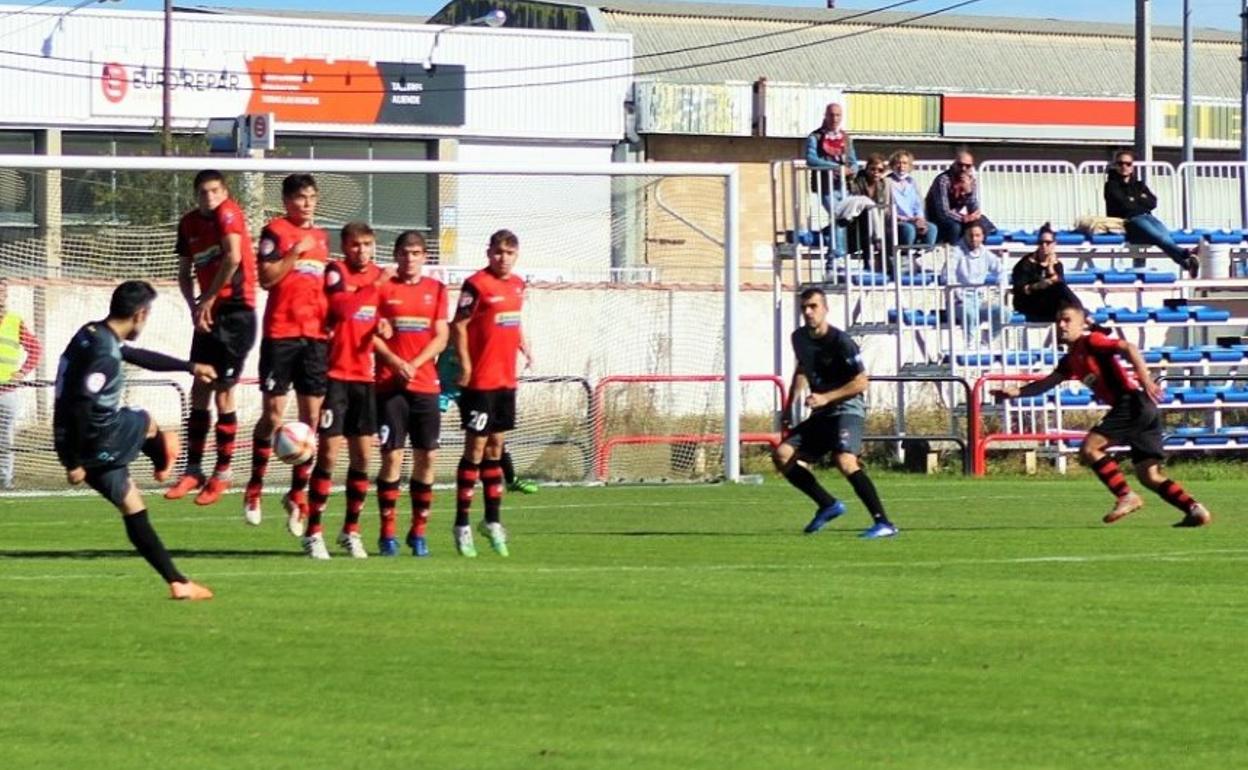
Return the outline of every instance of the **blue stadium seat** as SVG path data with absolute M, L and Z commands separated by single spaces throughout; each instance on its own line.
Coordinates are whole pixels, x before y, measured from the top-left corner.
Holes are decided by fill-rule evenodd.
M 1237 363 L 1244 359 L 1244 352 L 1235 348 L 1229 347 L 1223 347 L 1215 345 L 1206 345 L 1201 347 L 1210 362 L 1217 363 Z
M 1175 243 L 1182 245 L 1197 245 L 1205 235 L 1207 231 L 1202 229 L 1196 229 L 1194 230 L 1171 230 L 1171 236 Z
M 1055 232 L 1055 240 L 1058 245 L 1082 245 L 1088 241 L 1085 234 L 1079 231 L 1065 230 Z
M 1177 279 L 1176 273 L 1150 270 L 1146 270 L 1140 272 L 1142 282 L 1146 284 L 1155 284 L 1174 283 Z
M 956 363 L 961 366 L 973 366 L 984 367 L 992 365 L 997 358 L 994 354 L 988 353 L 960 353 L 953 356 Z
M 1092 313 L 1092 318 L 1095 323 L 1100 324 L 1109 323 L 1112 313 L 1120 308 L 1103 307 L 1095 309 Z
M 1117 233 L 1103 233 L 1092 235 L 1089 240 L 1093 245 L 1101 245 L 1120 246 L 1126 243 L 1125 235 Z
M 1149 348 L 1141 352 L 1147 364 L 1155 364 L 1160 363 L 1163 359 L 1164 355 L 1163 351 L 1156 348 Z
M 1225 386 L 1212 389 L 1227 403 L 1248 403 L 1248 387 L 1242 386 Z
M 1005 240 L 1005 233 L 998 231 L 990 235 L 986 235 L 984 243 L 987 246 L 999 246 L 1003 244 Z
M 923 286 L 932 284 L 937 282 L 938 278 L 936 274 L 928 272 L 919 272 L 917 273 L 905 273 L 901 275 L 899 280 L 902 286 Z
M 1217 394 L 1213 391 L 1209 389 L 1200 387 L 1193 387 L 1189 388 L 1178 388 L 1173 391 L 1174 396 L 1180 403 L 1192 405 L 1197 404 L 1202 405 L 1215 403 L 1217 399 Z
M 1040 357 L 1040 351 L 1020 350 L 1015 351 L 1006 351 L 1004 355 L 1004 363 L 1008 366 L 1028 366 L 1037 362 Z
M 1151 317 L 1155 320 L 1161 323 L 1183 323 L 1187 321 L 1190 315 L 1187 305 L 1174 308 L 1162 307 L 1147 308 Z
M 1229 320 L 1231 315 L 1229 311 L 1201 305 L 1194 305 L 1189 306 L 1194 320 L 1202 322 L 1220 322 Z
M 1218 433 L 1232 439 L 1238 444 L 1248 444 L 1248 426 L 1230 426 L 1219 429 Z
M 1064 274 L 1064 280 L 1069 285 L 1090 285 L 1095 283 L 1098 279 L 1097 274 L 1093 272 L 1081 271 L 1071 271 Z
M 1169 362 L 1174 364 L 1183 363 L 1198 363 L 1203 359 L 1204 355 L 1203 351 L 1198 348 L 1176 348 L 1167 355 Z
M 1063 389 L 1059 394 L 1059 399 L 1062 406 L 1086 406 L 1092 403 L 1092 396 L 1090 392 L 1086 390 L 1079 390 L 1071 391 Z
M 1223 244 L 1236 245 L 1242 243 L 1245 239 L 1245 232 L 1242 230 L 1231 230 L 1221 229 L 1207 232 L 1208 240 L 1214 244 Z
M 901 316 L 907 325 L 916 326 L 922 326 L 927 325 L 927 320 L 925 312 L 920 309 L 903 309 Z M 887 310 L 887 318 L 889 323 L 896 323 L 898 318 L 898 312 L 894 307 Z
M 1118 308 L 1111 311 L 1110 315 L 1113 321 L 1117 323 L 1140 323 L 1148 321 L 1149 317 L 1149 313 L 1145 310 L 1138 310 L 1127 308 Z
M 855 285 L 860 286 L 886 286 L 890 282 L 888 276 L 882 273 L 856 271 L 849 273 L 849 281 Z
M 1098 271 L 1097 275 L 1102 283 L 1115 285 L 1130 284 L 1136 283 L 1139 278 L 1139 274 L 1135 271 L 1118 271 Z

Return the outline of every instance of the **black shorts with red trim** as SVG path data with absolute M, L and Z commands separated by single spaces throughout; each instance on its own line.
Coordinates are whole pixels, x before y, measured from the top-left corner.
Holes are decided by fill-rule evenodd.
M 1095 427 L 1090 430 L 1104 436 L 1114 445 L 1125 445 L 1129 447 L 1133 463 L 1149 459 L 1160 460 L 1164 458 L 1164 441 L 1161 417 L 1156 405 L 1148 395 L 1140 390 L 1132 390 L 1124 393 Z

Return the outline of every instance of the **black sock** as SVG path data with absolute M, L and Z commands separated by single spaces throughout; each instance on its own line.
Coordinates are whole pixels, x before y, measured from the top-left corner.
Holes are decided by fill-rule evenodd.
M 500 460 L 505 482 L 508 486 L 514 484 L 516 478 L 513 461 L 509 451 L 505 447 Z
M 860 469 L 847 478 L 856 494 L 867 509 L 874 521 L 878 523 L 887 523 L 888 519 L 873 483 L 864 470 Z
M 786 480 L 813 500 L 821 508 L 834 505 L 837 499 L 827 492 L 808 469 L 798 463 L 794 462 L 784 474 Z
M 187 578 L 177 570 L 168 552 L 150 524 L 146 509 L 135 514 L 124 515 L 123 519 L 128 537 L 138 552 L 162 577 L 167 583 L 187 582 Z

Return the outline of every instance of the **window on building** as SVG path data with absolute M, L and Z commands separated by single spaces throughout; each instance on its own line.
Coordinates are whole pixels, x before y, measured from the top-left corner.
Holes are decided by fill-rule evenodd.
M 102 160 L 99 169 L 65 171 L 62 184 L 62 212 L 67 223 L 119 223 L 153 225 L 175 222 L 191 196 L 179 186 L 185 175 L 166 172 L 118 171 L 110 168 L 108 160 Z M 75 156 L 135 156 L 160 154 L 160 136 L 152 133 L 65 132 L 62 139 L 63 154 Z
M 43 173 L 0 168 L 0 224 L 34 224 L 34 199 L 36 178 Z M 0 154 L 34 154 L 35 142 L 33 132 L 8 131 L 0 131 Z

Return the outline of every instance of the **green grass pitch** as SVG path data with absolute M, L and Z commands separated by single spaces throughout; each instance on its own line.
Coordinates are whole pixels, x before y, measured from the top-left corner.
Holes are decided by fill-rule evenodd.
M 894 541 L 862 542 L 854 536 L 869 521 L 852 495 L 850 513 L 814 537 L 799 534 L 812 507 L 788 486 L 556 489 L 505 499 L 513 557 L 500 560 L 485 545 L 475 563 L 454 557 L 449 536 L 451 492 L 438 492 L 430 557 L 312 563 L 285 532 L 276 496 L 267 498 L 264 526 L 244 527 L 236 495 L 209 509 L 149 498 L 155 525 L 185 572 L 216 590 L 214 602 L 171 603 L 156 575 L 131 550 L 116 516 L 97 498 L 0 499 L 0 767 L 15 768 L 708 768 L 1223 768 L 1248 765 L 1248 526 L 1239 515 L 1248 481 L 1194 481 L 1188 486 L 1216 515 L 1211 529 L 1172 530 L 1179 514 L 1151 495 L 1144 510 L 1110 528 L 1098 522 L 1112 500 L 1092 478 L 963 480 L 880 475 L 877 486 L 903 532 Z M 334 495 L 326 528 L 337 528 L 344 499 Z M 370 496 L 365 540 L 376 541 L 375 502 Z M 850 494 L 843 480 L 828 478 L 837 495 Z

